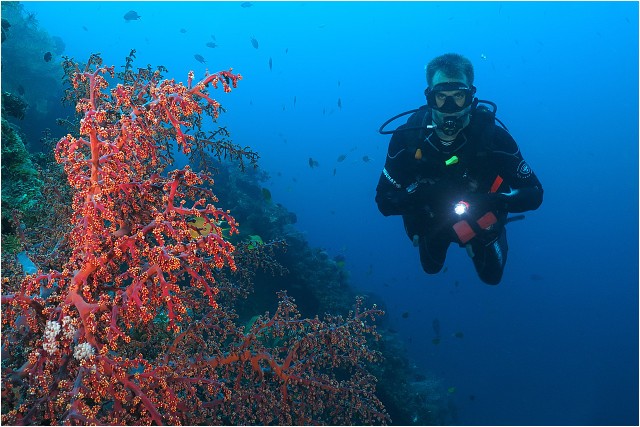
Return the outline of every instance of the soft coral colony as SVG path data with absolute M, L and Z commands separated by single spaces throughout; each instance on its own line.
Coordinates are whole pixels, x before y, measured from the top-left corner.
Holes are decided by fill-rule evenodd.
M 255 153 L 222 141 L 202 130 L 203 117 L 217 118 L 221 107 L 208 91 L 219 86 L 229 93 L 242 77 L 231 70 L 208 75 L 195 84 L 191 72 L 186 85 L 162 77 L 161 70 L 141 69 L 134 74 L 129 60 L 123 74 L 103 65 L 100 56 L 92 55 L 85 67 L 67 59 L 63 65 L 70 85 L 67 95 L 80 117 L 79 138 L 68 134 L 55 146 L 56 161 L 64 166 L 68 182 L 74 191 L 67 254 L 56 270 L 40 271 L 23 279 L 3 278 L 3 303 L 2 422 L 8 424 L 321 424 L 387 423 L 388 415 L 375 394 L 375 379 L 366 371 L 366 364 L 380 359 L 379 353 L 368 348 L 367 340 L 379 337 L 371 321 L 382 313 L 375 307 L 366 310 L 359 299 L 348 316 L 302 319 L 292 298 L 283 292 L 274 315 L 263 314 L 248 328 L 237 324 L 233 304 L 250 276 L 239 272 L 254 266 L 239 264 L 238 249 L 222 234 L 221 220 L 227 224 L 226 236 L 237 232 L 238 226 L 230 212 L 220 208 L 211 188 L 212 177 L 188 168 L 171 170 L 173 140 L 184 153 L 210 148 L 214 153 L 255 159 Z M 209 232 L 200 233 L 203 224 Z

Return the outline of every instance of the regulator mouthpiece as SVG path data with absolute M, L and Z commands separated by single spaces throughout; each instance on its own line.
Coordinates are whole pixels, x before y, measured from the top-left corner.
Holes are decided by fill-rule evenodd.
M 448 136 L 452 136 L 456 134 L 462 127 L 464 119 L 463 117 L 451 116 L 445 116 L 442 121 L 442 122 L 438 127 L 444 134 Z

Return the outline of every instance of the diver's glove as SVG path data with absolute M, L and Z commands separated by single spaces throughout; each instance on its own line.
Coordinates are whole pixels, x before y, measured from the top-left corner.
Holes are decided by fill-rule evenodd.
M 473 193 L 469 195 L 467 201 L 479 211 L 497 211 L 515 213 L 519 213 L 536 209 L 541 204 L 543 192 L 541 188 L 537 186 L 515 189 L 508 193 Z
M 504 193 L 470 193 L 464 200 L 469 204 L 469 208 L 472 215 L 482 215 L 488 212 L 496 212 L 498 211 L 503 212 L 507 211 L 507 204 L 508 196 Z
M 507 212 L 514 213 L 519 213 L 531 210 L 534 210 L 538 208 L 542 202 L 543 196 L 543 191 L 541 187 L 537 186 L 533 186 L 513 190 L 509 193 L 495 193 L 498 198 L 498 202 L 502 205 Z
M 428 182 L 417 182 L 406 188 L 412 204 L 415 209 L 415 213 L 432 214 L 433 212 L 433 208 L 436 197 L 432 183 Z

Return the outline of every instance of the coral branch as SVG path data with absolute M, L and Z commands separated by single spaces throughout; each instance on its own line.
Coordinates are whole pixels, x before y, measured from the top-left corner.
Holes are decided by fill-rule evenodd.
M 380 357 L 366 346 L 367 337 L 378 338 L 374 328 L 365 321 L 380 314 L 378 310 L 361 311 L 361 300 L 348 318 L 301 319 L 293 300 L 284 293 L 274 317 L 265 316 L 245 333 L 229 301 L 237 294 L 224 292 L 237 286 L 235 248 L 228 236 L 238 233 L 238 225 L 231 213 L 218 207 L 210 176 L 187 167 L 171 171 L 171 153 L 174 142 L 184 153 L 209 147 L 217 155 L 232 149 L 227 143 L 201 137 L 202 115 L 217 118 L 221 107 L 208 91 L 221 85 L 225 93 L 236 87 L 241 77 L 230 70 L 208 75 L 195 84 L 191 72 L 186 86 L 143 68 L 135 77 L 127 64 L 123 83 L 111 88 L 106 78 L 115 79 L 114 67 L 103 67 L 101 58 L 94 54 L 84 68 L 67 59 L 64 65 L 71 87 L 67 94 L 81 116 L 78 136 L 67 135 L 59 140 L 54 152 L 73 190 L 71 229 L 66 238 L 70 255 L 60 270 L 26 276 L 16 291 L 2 296 L 3 318 L 2 422 L 10 424 L 159 424 L 383 423 L 389 420 L 373 390 L 374 379 L 366 373 L 364 364 Z M 234 149 L 235 155 L 255 161 L 254 152 Z

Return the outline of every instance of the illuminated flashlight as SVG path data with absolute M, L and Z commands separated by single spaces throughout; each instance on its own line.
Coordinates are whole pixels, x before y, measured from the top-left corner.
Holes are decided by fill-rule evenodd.
M 460 201 L 455 204 L 454 208 L 454 212 L 458 215 L 462 215 L 466 213 L 467 212 L 469 208 L 469 204 L 464 201 Z

